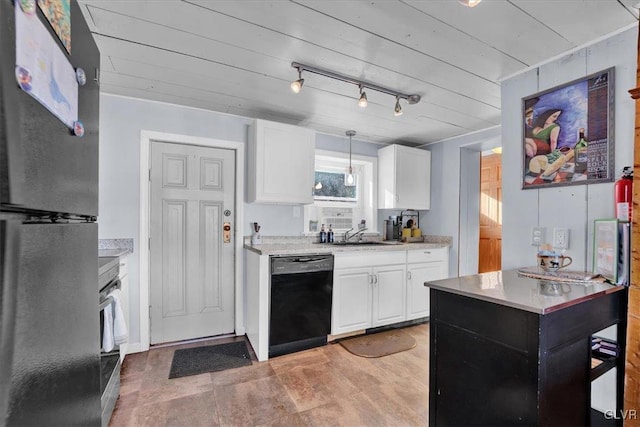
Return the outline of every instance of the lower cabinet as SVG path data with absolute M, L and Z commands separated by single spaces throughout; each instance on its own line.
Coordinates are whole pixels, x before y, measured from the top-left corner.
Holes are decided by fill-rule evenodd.
M 383 252 L 377 251 L 334 254 L 334 274 L 332 320 L 332 334 L 336 335 L 415 319 L 429 316 L 429 288 L 424 286 L 424 282 L 448 277 L 448 255 L 449 247 L 444 248 Z
M 334 264 L 333 304 L 332 315 L 332 334 L 336 335 L 353 331 L 396 323 L 405 320 L 406 279 L 406 251 L 382 252 L 377 252 L 363 256 L 363 253 L 336 254 Z
M 430 316 L 430 296 L 429 288 L 424 286 L 426 281 L 443 279 L 448 277 L 448 248 L 435 248 L 437 249 L 414 250 L 407 251 L 407 316 L 406 320 L 411 320 L 424 317 Z

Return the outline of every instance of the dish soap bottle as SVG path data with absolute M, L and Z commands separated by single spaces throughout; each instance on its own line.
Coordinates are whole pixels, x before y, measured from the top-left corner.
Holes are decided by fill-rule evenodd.
M 334 241 L 334 233 L 332 229 L 332 224 L 330 224 L 329 227 L 327 234 L 327 242 L 329 243 L 333 243 Z
M 326 225 L 322 224 L 319 236 L 320 242 L 321 243 L 327 243 L 327 234 L 325 230 L 325 226 Z

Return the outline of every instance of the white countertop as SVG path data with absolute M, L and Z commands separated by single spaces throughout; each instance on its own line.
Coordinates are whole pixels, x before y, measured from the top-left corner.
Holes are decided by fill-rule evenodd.
M 415 249 L 422 249 L 447 248 L 451 245 L 444 243 L 405 243 L 394 241 L 387 241 L 382 244 L 368 245 L 353 245 L 345 246 L 305 242 L 277 243 L 272 243 L 257 245 L 245 244 L 244 248 L 248 249 L 261 255 L 292 255 L 299 254 L 334 253 L 358 252 L 381 251 L 403 251 Z
M 623 286 L 597 282 L 581 283 L 556 282 L 547 280 L 526 277 L 519 275 L 517 270 L 507 270 L 426 282 L 425 286 L 435 289 L 528 311 L 540 314 L 545 314 L 607 294 L 623 290 Z

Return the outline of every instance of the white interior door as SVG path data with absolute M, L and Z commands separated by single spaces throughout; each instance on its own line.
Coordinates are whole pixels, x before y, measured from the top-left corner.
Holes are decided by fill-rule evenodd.
M 150 343 L 155 344 L 217 335 L 234 331 L 234 253 L 235 161 L 235 152 L 231 150 L 151 141 L 150 202 Z

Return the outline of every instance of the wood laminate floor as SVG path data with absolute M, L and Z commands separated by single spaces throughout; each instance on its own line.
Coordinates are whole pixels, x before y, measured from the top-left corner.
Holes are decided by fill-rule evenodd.
M 252 355 L 252 366 L 168 380 L 173 354 L 176 349 L 229 342 L 241 339 L 235 337 L 154 349 L 147 352 L 127 355 L 122 368 L 120 395 L 109 426 L 379 426 L 426 426 L 428 422 L 428 386 L 429 324 L 425 323 L 403 329 L 417 339 L 417 346 L 410 350 L 379 358 L 364 358 L 353 355 L 337 343 L 260 362 Z

